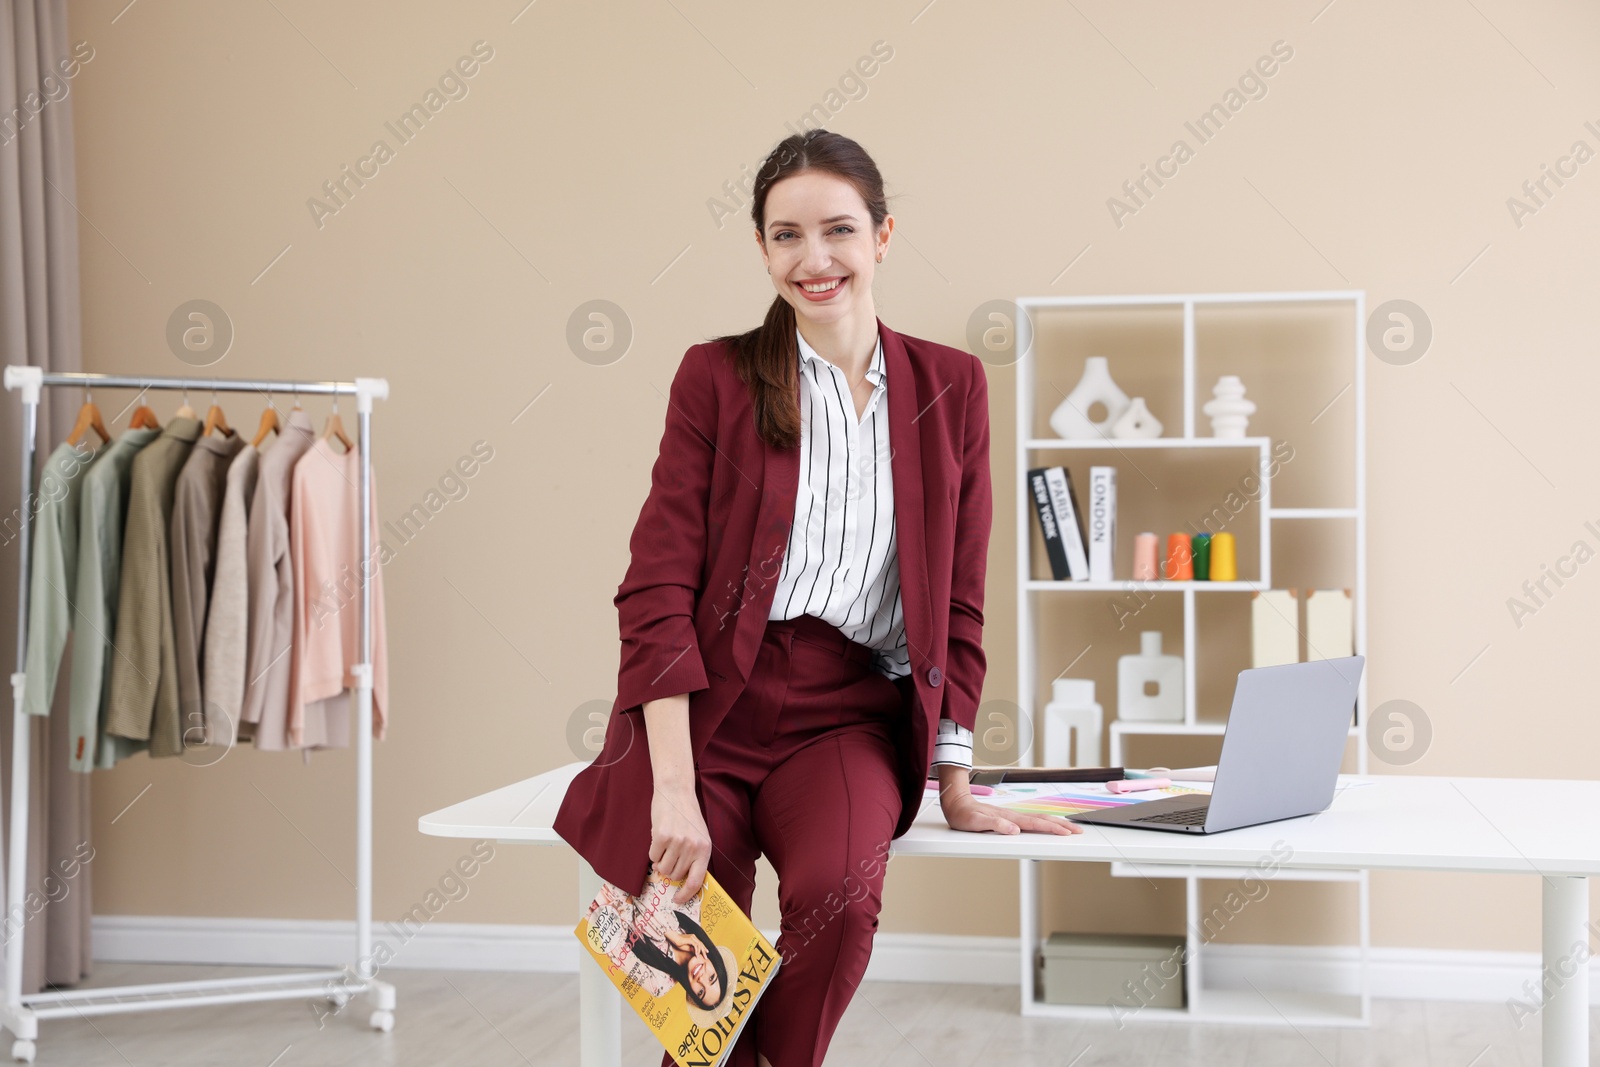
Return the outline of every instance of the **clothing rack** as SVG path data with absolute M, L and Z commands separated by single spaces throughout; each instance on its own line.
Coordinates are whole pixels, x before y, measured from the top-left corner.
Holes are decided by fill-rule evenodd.
M 16 672 L 11 675 L 14 706 L 9 852 L 4 868 L 9 917 L 25 916 L 5 946 L 4 1001 L 0 1006 L 0 1026 L 14 1034 L 13 1059 L 26 1063 L 34 1060 L 39 1019 L 137 1012 L 207 1005 L 304 998 L 329 1000 L 340 1009 L 357 994 L 364 994 L 372 1007 L 369 1026 L 387 1032 L 394 1025 L 395 987 L 375 979 L 372 961 L 371 867 L 372 783 L 372 604 L 368 570 L 372 556 L 370 421 L 373 398 L 388 398 L 388 385 L 385 379 L 358 378 L 353 381 L 313 381 L 125 376 L 87 373 L 45 373 L 40 367 L 12 365 L 4 368 L 4 388 L 21 392 L 23 408 Z M 360 662 L 354 666 L 357 719 L 357 800 L 356 950 L 354 963 L 345 969 L 312 971 L 258 978 L 218 979 L 28 994 L 21 993 L 24 949 L 31 721 L 23 709 L 31 568 L 31 507 L 39 401 L 44 387 L 103 388 L 351 395 L 357 399 L 361 544 Z

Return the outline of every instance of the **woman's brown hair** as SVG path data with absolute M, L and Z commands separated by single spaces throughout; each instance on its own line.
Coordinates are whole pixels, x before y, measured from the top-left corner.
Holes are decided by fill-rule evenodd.
M 797 392 L 798 351 L 794 308 L 781 296 L 776 296 L 761 326 L 744 333 L 716 338 L 735 347 L 735 371 L 751 391 L 757 432 L 763 439 L 780 448 L 798 447 L 802 427 Z M 781 180 L 806 171 L 822 171 L 849 182 L 864 199 L 875 233 L 888 214 L 883 181 L 875 162 L 856 141 L 835 132 L 817 129 L 792 135 L 777 144 L 762 165 L 753 187 L 752 218 L 764 244 L 765 205 L 770 188 Z

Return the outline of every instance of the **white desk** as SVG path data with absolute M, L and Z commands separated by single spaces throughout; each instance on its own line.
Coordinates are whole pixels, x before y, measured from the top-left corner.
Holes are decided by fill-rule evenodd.
M 1600 781 L 1380 776 L 1341 776 L 1342 791 L 1322 814 L 1231 831 L 1211 837 L 1089 826 L 1079 836 L 979 834 L 949 830 L 935 801 L 927 802 L 909 832 L 893 843 L 893 854 L 939 857 L 1173 864 L 1248 868 L 1292 848 L 1279 869 L 1414 870 L 1543 875 L 1543 972 L 1554 990 L 1541 1011 L 1543 1062 L 1550 1067 L 1588 1067 L 1588 966 L 1573 964 L 1574 946 L 1588 943 L 1588 877 L 1600 874 L 1600 835 L 1587 820 L 1600 806 Z M 573 763 L 421 817 L 418 827 L 425 835 L 566 846 L 550 827 L 567 785 L 585 763 Z M 583 1067 L 615 1067 L 620 1061 L 620 997 L 598 968 L 580 967 Z M 598 892 L 598 880 L 586 864 L 581 864 L 578 892 L 580 909 Z

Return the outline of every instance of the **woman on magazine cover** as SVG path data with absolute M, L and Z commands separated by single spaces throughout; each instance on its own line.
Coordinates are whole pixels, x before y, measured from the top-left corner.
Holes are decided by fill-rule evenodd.
M 684 989 L 686 1003 L 694 1019 L 703 1025 L 726 1016 L 732 1007 L 732 978 L 737 976 L 738 966 L 732 950 L 715 944 L 698 922 L 699 901 L 663 909 L 666 914 L 644 914 L 636 898 L 608 884 L 597 898 L 600 908 L 610 911 L 613 921 L 599 922 L 591 914 L 590 929 L 613 931 L 598 947 L 649 994 L 661 998 L 675 983 Z
M 1076 823 L 978 804 L 968 790 L 972 732 L 985 671 L 982 605 L 991 516 L 988 393 L 981 361 L 967 352 L 894 332 L 877 318 L 872 287 L 895 230 L 878 167 L 858 143 L 837 133 L 814 129 L 781 141 L 763 164 L 752 190 L 753 235 L 777 295 L 760 327 L 689 348 L 673 378 L 651 488 L 630 540 L 631 563 L 616 596 L 622 638 L 618 693 L 601 752 L 571 783 L 554 826 L 604 880 L 637 894 L 651 869 L 683 883 L 674 900 L 689 900 L 709 870 L 748 915 L 758 854 L 767 856 L 778 876 L 781 966 L 727 1062 L 743 1067 L 814 1067 L 820 1063 L 871 956 L 890 841 L 906 831 L 921 805 L 930 765 L 939 765 L 939 804 L 950 827 L 968 831 L 1079 833 Z

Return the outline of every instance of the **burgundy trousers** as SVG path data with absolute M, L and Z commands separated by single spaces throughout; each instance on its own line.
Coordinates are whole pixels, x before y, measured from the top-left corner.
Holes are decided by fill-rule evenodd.
M 756 1067 L 758 1050 L 776 1067 L 820 1066 L 832 1036 L 865 971 L 877 925 L 891 835 L 901 812 L 895 746 L 903 704 L 899 686 L 872 666 L 872 651 L 813 615 L 768 622 L 748 683 L 707 743 L 697 771 L 698 792 L 713 847 L 708 870 L 747 914 L 751 906 L 757 857 L 765 853 L 778 876 L 781 967 L 730 1053 L 729 1067 Z

